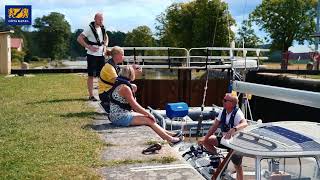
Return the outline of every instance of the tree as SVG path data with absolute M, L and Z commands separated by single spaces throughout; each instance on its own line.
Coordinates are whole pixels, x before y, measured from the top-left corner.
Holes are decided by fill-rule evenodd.
M 126 37 L 126 34 L 124 32 L 118 31 L 107 31 L 107 32 L 109 39 L 109 47 L 118 46 L 124 46 L 124 42 Z
M 146 47 L 155 45 L 155 41 L 152 35 L 151 29 L 147 26 L 138 26 L 138 27 L 132 30 L 132 32 L 128 32 L 125 39 L 124 44 L 126 46 L 138 47 L 142 47 L 146 46 Z
M 158 23 L 156 27 L 157 31 L 157 36 L 159 37 L 161 45 L 184 47 L 188 48 L 195 47 L 222 46 L 229 46 L 229 40 L 233 39 L 234 35 L 229 29 L 235 22 L 227 10 L 227 4 L 218 0 L 197 0 L 186 3 L 175 3 L 168 7 L 165 13 L 160 14 L 156 19 Z
M 70 26 L 68 22 L 65 20 L 65 16 L 62 14 L 55 12 L 51 12 L 48 16 L 44 16 L 41 18 L 36 18 L 33 27 L 37 29 L 37 40 L 39 44 L 42 51 L 42 55 L 48 57 L 49 57 L 53 60 L 56 59 L 60 59 L 66 57 L 69 49 L 69 41 L 71 34 Z
M 75 30 L 75 32 L 71 34 L 70 41 L 70 53 L 71 57 L 76 58 L 74 57 L 84 56 L 86 55 L 86 51 L 85 48 L 82 47 L 77 41 L 78 36 L 83 32 L 83 29 L 79 29 Z
M 238 32 L 238 36 L 239 36 L 236 41 L 237 44 L 241 44 L 244 42 L 245 47 L 248 48 L 255 48 L 259 46 L 262 42 L 262 41 L 255 33 L 253 28 L 252 27 L 252 22 L 247 20 L 244 20 Z
M 303 44 L 305 40 L 311 40 L 311 36 L 315 31 L 315 22 L 314 22 L 316 15 L 315 6 L 316 8 L 316 0 L 263 0 L 261 5 L 257 6 L 255 10 L 251 13 L 250 18 L 252 20 L 266 32 L 268 33 L 272 41 L 271 49 L 277 49 L 286 52 L 291 45 L 292 47 L 293 41 L 297 41 L 299 44 Z

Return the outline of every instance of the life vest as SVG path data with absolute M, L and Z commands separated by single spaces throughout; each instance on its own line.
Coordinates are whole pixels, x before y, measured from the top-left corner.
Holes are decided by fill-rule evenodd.
M 230 123 L 226 124 L 226 115 L 227 117 L 226 109 L 223 109 L 221 116 L 221 125 L 220 127 L 222 132 L 227 132 L 232 128 L 234 127 L 234 122 L 235 116 L 239 109 L 238 107 L 235 107 L 231 113 L 231 118 L 230 116 L 229 122 Z
M 120 70 L 120 67 L 115 64 L 112 58 L 110 59 L 109 59 L 107 63 L 114 67 L 114 69 L 115 69 L 117 74 L 119 74 Z M 106 80 L 104 80 L 100 75 L 100 80 L 104 83 L 112 86 L 115 84 Z
M 133 94 L 134 96 L 134 93 L 129 79 L 125 77 L 121 76 L 117 77 L 116 81 L 112 88 L 109 91 L 109 96 L 110 102 L 111 102 L 115 104 L 116 104 L 123 109 L 130 111 L 132 110 L 131 106 L 127 103 L 123 103 L 113 98 L 112 94 L 118 86 L 122 85 L 123 84 L 129 87 L 130 87 L 131 91 Z
M 90 29 L 91 29 L 94 36 L 96 40 L 96 42 L 88 41 L 88 44 L 92 45 L 96 45 L 101 46 L 104 44 L 105 39 L 105 35 L 106 31 L 103 25 L 99 27 L 101 27 L 101 28 L 103 39 L 102 43 L 99 38 L 99 36 L 95 27 L 95 23 L 94 25 L 95 22 L 91 22 L 89 25 Z

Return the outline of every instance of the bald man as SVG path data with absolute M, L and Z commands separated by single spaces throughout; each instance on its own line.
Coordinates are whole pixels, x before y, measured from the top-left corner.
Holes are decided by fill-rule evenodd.
M 224 109 L 221 111 L 206 135 L 199 140 L 198 143 L 204 146 L 209 152 L 216 153 L 216 149 L 215 147 L 219 146 L 222 137 L 218 137 L 214 135 L 219 126 L 221 128 L 222 134 L 224 139 L 229 139 L 238 131 L 248 126 L 247 121 L 244 116 L 243 112 L 238 107 L 238 102 L 239 102 L 238 98 L 230 93 L 226 93 L 223 99 L 223 105 Z M 242 164 L 242 156 L 234 154 L 231 159 L 233 163 L 237 173 L 237 180 L 243 180 L 243 172 L 241 164 Z
M 94 21 L 90 23 L 78 37 L 77 40 L 87 51 L 87 64 L 88 74 L 87 85 L 89 96 L 89 100 L 93 101 L 97 101 L 97 100 L 93 95 L 93 83 L 94 77 L 100 76 L 100 72 L 105 63 L 104 53 L 108 45 L 109 39 L 106 33 L 106 31 L 103 24 L 103 14 L 101 13 L 97 13 L 94 17 Z

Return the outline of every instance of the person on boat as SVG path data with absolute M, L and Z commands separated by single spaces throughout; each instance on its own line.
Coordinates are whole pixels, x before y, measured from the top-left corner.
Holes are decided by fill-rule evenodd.
M 87 52 L 87 64 L 88 74 L 87 85 L 89 96 L 89 100 L 93 101 L 97 101 L 97 100 L 93 95 L 93 83 L 94 77 L 98 77 L 102 68 L 103 67 L 105 63 L 104 52 L 105 51 L 107 46 L 108 46 L 109 39 L 104 26 L 103 23 L 103 14 L 101 13 L 96 13 L 94 17 L 94 21 L 89 24 L 82 33 L 78 36 L 77 40 L 79 44 L 85 48 L 86 48 Z
M 117 65 L 120 64 L 124 61 L 124 49 L 118 46 L 114 46 L 111 50 L 110 55 L 111 53 L 111 57 L 108 61 L 103 67 L 101 71 L 99 80 L 98 81 L 98 92 L 102 107 L 104 108 L 107 113 L 109 113 L 110 106 L 109 91 L 112 88 L 120 70 L 120 67 Z M 141 74 L 142 71 L 140 67 L 136 65 L 133 65 L 135 72 L 136 75 Z M 135 92 L 137 88 L 136 85 L 132 84 L 133 89 Z
M 109 118 L 111 122 L 115 125 L 120 126 L 127 126 L 146 125 L 150 127 L 163 139 L 175 144 L 182 141 L 183 136 L 179 137 L 180 133 L 169 132 L 162 128 L 157 124 L 154 116 L 143 108 L 136 100 L 133 90 L 131 82 L 135 79 L 135 71 L 133 66 L 126 66 L 121 69 L 114 85 L 110 90 L 110 111 Z
M 226 93 L 223 99 L 223 110 L 219 114 L 212 126 L 210 128 L 207 134 L 198 141 L 199 144 L 204 146 L 206 150 L 212 153 L 216 153 L 216 149 L 215 147 L 219 146 L 221 138 L 229 139 L 238 131 L 244 128 L 248 125 L 243 113 L 239 107 L 238 109 L 238 104 L 239 100 L 238 100 L 237 96 L 234 96 L 230 93 Z M 237 174 L 237 180 L 243 180 L 243 173 L 241 163 L 242 165 L 242 157 L 236 154 L 231 158 L 231 159 L 235 167 Z M 214 134 L 219 127 L 221 128 L 222 136 L 215 136 Z

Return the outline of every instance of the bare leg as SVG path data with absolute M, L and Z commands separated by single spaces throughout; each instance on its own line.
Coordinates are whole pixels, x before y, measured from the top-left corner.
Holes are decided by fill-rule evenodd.
M 151 127 L 161 138 L 170 142 L 174 142 L 179 140 L 179 138 L 175 138 L 166 133 L 166 131 L 160 127 L 157 123 L 153 122 L 151 119 L 147 117 L 142 115 L 140 116 L 138 115 L 137 117 L 136 115 L 131 123 L 131 125 L 146 125 Z
M 93 96 L 93 81 L 94 77 L 92 76 L 88 76 L 87 82 L 88 92 L 89 93 L 89 97 Z
M 214 147 L 218 145 L 218 139 L 217 141 L 216 136 L 213 135 L 209 137 L 208 140 L 204 141 L 203 141 L 202 145 L 204 146 L 206 150 L 212 153 L 216 153 L 216 148 Z
M 243 180 L 243 170 L 241 165 L 237 166 L 238 165 L 234 165 L 234 166 L 236 170 L 237 176 L 237 180 Z

